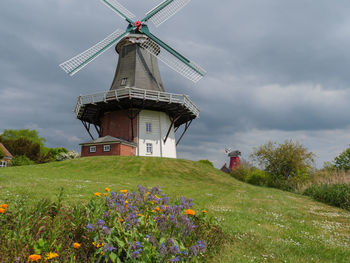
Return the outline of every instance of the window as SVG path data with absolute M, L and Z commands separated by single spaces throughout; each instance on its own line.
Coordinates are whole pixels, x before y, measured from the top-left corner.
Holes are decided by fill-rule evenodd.
M 90 150 L 89 148 L 90 152 L 91 153 L 95 153 L 96 151 L 96 146 L 90 146 Z
M 0 163 L 0 167 L 6 167 L 7 166 L 7 162 L 5 161 L 1 161 Z
M 147 133 L 151 133 L 152 131 L 152 124 L 150 123 L 146 123 L 146 131 Z
M 125 86 L 127 83 L 127 79 L 129 78 L 122 78 L 121 81 L 121 85 Z
M 104 145 L 103 148 L 104 153 L 105 152 L 109 152 L 110 150 L 110 145 Z
M 152 143 L 147 143 L 146 146 L 146 153 L 148 154 L 152 154 L 153 150 L 153 146 Z

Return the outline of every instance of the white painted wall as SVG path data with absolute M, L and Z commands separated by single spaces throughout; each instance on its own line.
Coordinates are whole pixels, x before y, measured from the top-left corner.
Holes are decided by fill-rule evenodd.
M 176 144 L 175 140 L 174 127 L 172 127 L 167 140 L 164 145 L 164 140 L 171 124 L 170 118 L 167 114 L 163 112 L 146 110 L 142 110 L 138 116 L 138 140 L 137 155 L 142 156 L 166 157 L 171 158 L 176 158 Z M 146 152 L 146 147 L 147 143 L 152 143 L 153 149 L 152 155 Z M 152 127 L 152 130 L 149 134 L 146 130 L 146 123 L 151 123 Z

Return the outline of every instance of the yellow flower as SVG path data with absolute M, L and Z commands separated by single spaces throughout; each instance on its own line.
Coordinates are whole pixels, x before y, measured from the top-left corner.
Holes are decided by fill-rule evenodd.
M 191 209 L 187 209 L 186 211 L 185 209 L 185 213 L 188 215 L 195 215 L 195 211 Z
M 95 191 L 94 196 L 100 197 L 101 195 L 101 193 L 100 192 L 96 192 Z
M 28 262 L 30 262 L 37 261 L 41 259 L 41 255 L 33 254 L 28 257 Z
M 6 210 L 2 208 L 0 208 L 0 213 L 3 213 L 1 214 L 5 213 Z
M 81 244 L 77 243 L 73 243 L 73 248 L 77 249 L 81 247 Z
M 104 243 L 98 243 L 94 242 L 92 243 L 95 247 L 99 248 L 104 246 Z
M 128 190 L 124 189 L 125 190 L 120 190 L 121 193 L 128 193 Z
M 202 210 L 202 213 L 205 214 L 208 212 L 206 210 Z
M 8 208 L 8 204 L 3 204 L 2 203 L 1 208 L 5 209 Z
M 46 254 L 45 260 L 46 258 L 46 260 L 55 258 L 59 256 L 57 253 L 48 252 L 50 253 Z
M 144 214 L 138 213 L 137 216 L 142 217 L 143 215 Z
M 106 187 L 104 190 L 108 192 L 112 191 L 109 189 L 111 188 Z

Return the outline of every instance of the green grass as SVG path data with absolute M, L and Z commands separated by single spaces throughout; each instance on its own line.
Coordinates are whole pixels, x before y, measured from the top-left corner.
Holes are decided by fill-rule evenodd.
M 128 157 L 94 157 L 32 166 L 14 167 L 0 170 L 0 202 L 12 199 L 16 195 L 25 195 L 32 199 L 48 198 L 54 198 L 61 186 L 65 189 L 65 202 L 85 202 L 97 191 L 103 192 L 106 185 L 113 190 L 124 189 L 135 190 L 137 184 L 149 187 L 159 185 L 169 195 L 175 197 L 185 196 L 195 199 L 196 209 L 207 209 L 209 214 L 219 217 L 222 221 L 224 231 L 233 239 L 223 243 L 223 252 L 213 258 L 215 262 L 350 262 L 350 212 L 313 201 L 307 197 L 274 189 L 254 186 L 240 182 L 225 174 L 205 164 L 191 161 L 156 158 Z

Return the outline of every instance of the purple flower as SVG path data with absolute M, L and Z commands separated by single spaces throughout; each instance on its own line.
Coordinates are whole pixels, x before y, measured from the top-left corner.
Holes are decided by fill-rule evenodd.
M 103 229 L 103 231 L 105 235 L 109 235 L 110 233 L 110 229 L 108 227 L 104 226 Z
M 140 253 L 142 250 L 143 249 L 138 249 L 140 250 L 135 251 L 131 254 L 131 258 L 139 258 L 140 257 Z
M 94 229 L 95 228 L 94 225 L 93 225 L 89 223 L 88 222 L 87 228 L 89 232 L 92 232 Z
M 101 219 L 100 218 L 97 222 L 97 226 L 101 228 L 105 225 L 105 221 Z
M 108 244 L 104 246 L 104 250 L 107 251 L 111 252 L 116 249 L 112 244 Z
M 174 263 L 172 262 L 178 262 L 179 260 L 179 258 L 177 257 L 170 259 L 170 262 Z

